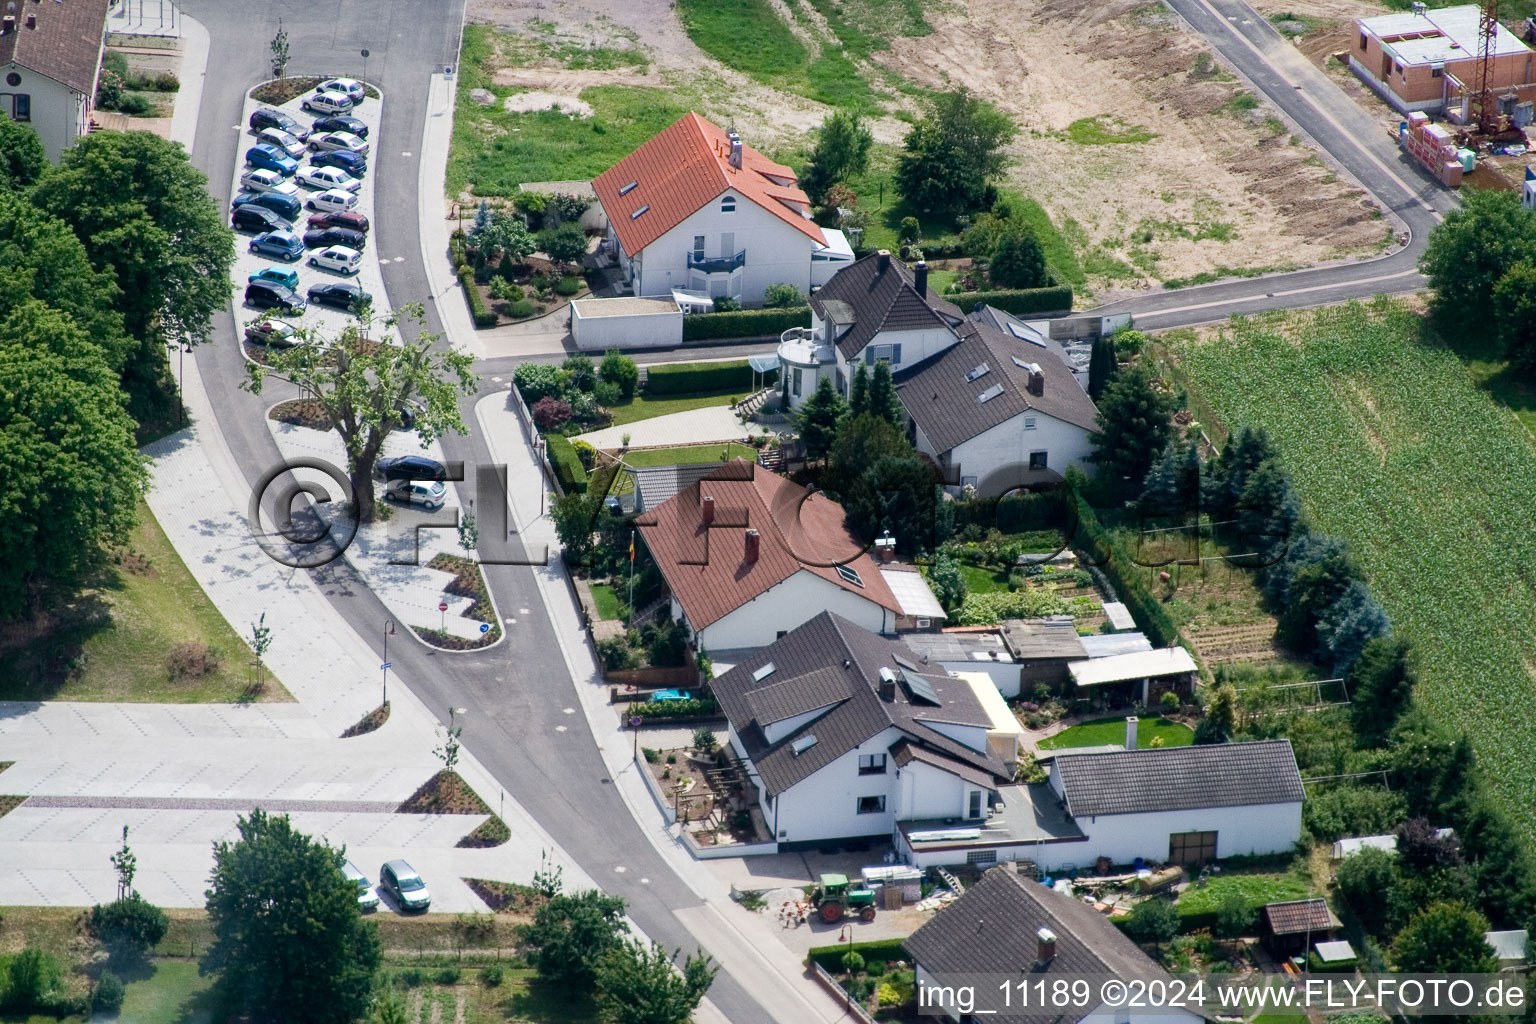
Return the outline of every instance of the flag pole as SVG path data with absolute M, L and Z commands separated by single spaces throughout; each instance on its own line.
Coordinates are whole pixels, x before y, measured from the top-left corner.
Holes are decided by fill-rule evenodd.
M 631 535 L 631 540 L 629 550 L 629 573 L 628 602 L 630 610 L 632 623 L 634 618 L 633 597 L 634 568 L 635 554 L 635 532 L 632 528 Z

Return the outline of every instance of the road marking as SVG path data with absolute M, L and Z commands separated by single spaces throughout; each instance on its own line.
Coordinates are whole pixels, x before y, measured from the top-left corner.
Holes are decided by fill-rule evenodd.
M 1275 298 L 1343 287 L 1350 285 L 1362 285 L 1418 275 L 1418 271 L 1404 271 L 1393 274 L 1358 280 L 1311 286 L 1253 296 L 1246 298 L 1228 299 L 1152 311 L 1148 311 L 1144 316 L 1149 317 L 1165 314 L 1191 311 L 1218 306 L 1230 305 L 1259 298 Z
M 518 614 L 525 616 L 531 613 L 528 608 L 518 608 Z
M 498 376 L 494 376 L 490 379 L 496 383 L 501 383 L 503 380 L 503 378 Z
M 563 725 L 555 727 L 555 731 L 565 733 L 568 729 L 568 727 Z
M 508 617 L 503 620 L 509 624 L 515 624 L 518 620 L 514 617 Z
M 410 152 L 402 152 L 401 156 L 406 157 L 411 157 L 413 154 Z
M 613 870 L 617 873 L 623 873 L 627 872 L 627 866 L 619 865 L 615 866 Z
M 563 709 L 563 713 L 568 714 L 572 714 L 575 712 L 575 708 L 567 707 Z
M 649 885 L 651 880 L 643 877 L 639 880 L 641 884 Z

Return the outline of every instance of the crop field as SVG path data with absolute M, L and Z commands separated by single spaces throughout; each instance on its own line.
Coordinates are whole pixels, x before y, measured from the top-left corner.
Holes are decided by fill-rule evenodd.
M 1528 799 L 1536 787 L 1536 751 L 1529 742 L 1536 668 L 1536 446 L 1513 415 L 1478 386 L 1468 369 L 1452 352 L 1424 336 L 1421 320 L 1402 302 L 1380 299 L 1373 303 L 1236 321 L 1204 336 L 1179 331 L 1163 338 L 1191 380 L 1230 428 L 1243 423 L 1266 428 L 1282 452 L 1297 491 L 1316 527 L 1347 539 L 1399 634 L 1414 641 L 1421 667 L 1420 697 L 1435 713 L 1469 734 L 1489 780 L 1528 833 L 1536 834 L 1536 810 Z

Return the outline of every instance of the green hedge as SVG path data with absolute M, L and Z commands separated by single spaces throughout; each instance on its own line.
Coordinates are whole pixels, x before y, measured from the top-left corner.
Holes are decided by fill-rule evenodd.
M 718 703 L 712 698 L 637 702 L 628 705 L 626 715 L 652 718 L 663 717 L 680 717 L 700 715 L 711 715 L 719 711 Z
M 750 392 L 754 384 L 754 374 L 746 360 L 732 362 L 673 364 L 649 367 L 644 392 L 649 396 L 678 395 L 729 391 Z M 771 383 L 776 376 L 775 372 L 756 375 L 756 379 L 765 386 Z
M 910 959 L 903 947 L 903 939 L 896 938 L 817 947 L 808 950 L 808 959 L 820 965 L 831 974 L 842 972 L 842 958 L 850 949 L 861 954 L 864 958 L 868 969 L 877 963 L 884 964 L 892 961 Z
M 552 433 L 544 435 L 551 464 L 565 494 L 584 493 L 587 489 L 587 474 L 577 453 L 567 437 Z
M 809 306 L 782 309 L 761 309 L 685 315 L 683 319 L 683 341 L 710 339 L 777 336 L 791 327 L 809 327 L 811 322 Z
M 1077 539 L 1109 580 L 1141 629 L 1146 633 L 1156 647 L 1165 647 L 1177 641 L 1179 631 L 1165 608 L 1134 572 L 1126 573 L 1133 567 L 1132 554 L 1118 538 L 1103 526 L 1095 512 L 1081 494 L 1073 493 L 1078 519 Z
M 483 298 L 475 284 L 473 270 L 466 266 L 459 270 L 459 276 L 474 323 L 477 328 L 494 327 L 497 321 L 497 315 L 485 306 Z
M 1024 315 L 1071 310 L 1073 301 L 1073 290 L 1069 284 L 1043 288 L 989 291 L 960 293 L 944 296 L 968 314 L 977 306 L 983 304 L 1016 315 Z

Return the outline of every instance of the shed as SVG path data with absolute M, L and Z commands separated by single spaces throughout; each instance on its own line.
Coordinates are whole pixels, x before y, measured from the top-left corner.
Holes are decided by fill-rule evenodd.
M 1009 652 L 1019 665 L 1019 684 L 1021 693 L 1027 695 L 1038 685 L 1044 684 L 1054 692 L 1065 692 L 1071 680 L 1068 664 L 1088 657 L 1071 618 L 1065 615 L 1033 619 L 1008 619 L 1002 623 L 1002 635 Z
M 1332 859 L 1340 860 L 1366 849 L 1378 849 L 1394 855 L 1397 849 L 1397 837 L 1393 835 L 1375 835 L 1377 836 L 1356 837 L 1340 839 L 1333 844 Z
M 924 578 L 915 566 L 886 564 L 880 567 L 879 572 L 894 596 L 900 609 L 896 622 L 896 631 L 931 630 L 941 627 L 946 619 L 946 614 Z
M 1493 950 L 1503 970 L 1518 969 L 1526 964 L 1528 957 L 1528 932 L 1524 929 L 1516 930 L 1492 931 L 1485 932 L 1484 939 Z
M 1081 636 L 1080 641 L 1088 658 L 1097 658 L 1125 654 L 1150 652 L 1154 649 L 1150 640 L 1142 632 L 1127 632 L 1125 633 L 1097 634 Z
M 1314 948 L 1320 961 L 1326 966 L 1342 965 L 1350 963 L 1356 960 L 1356 954 L 1349 942 L 1341 940 L 1315 942 Z
M 984 672 L 989 676 L 1001 695 L 1011 698 L 1019 696 L 1019 670 L 999 633 L 986 631 L 973 631 L 963 628 L 932 633 L 913 633 L 904 637 L 907 646 L 919 655 L 925 664 L 934 663 L 951 672 Z
M 664 348 L 679 347 L 682 342 L 682 312 L 677 303 L 671 299 L 625 297 L 580 299 L 572 302 L 570 328 L 574 344 L 581 351 L 605 351 L 611 348 L 630 349 Z
M 1080 696 L 1096 696 L 1103 704 L 1139 702 L 1148 705 L 1161 692 L 1170 690 L 1188 696 L 1193 694 L 1198 669 L 1189 653 L 1181 645 L 1144 652 L 1117 655 L 1071 662 L 1066 668 Z
M 1341 924 L 1321 897 L 1302 900 L 1279 902 L 1266 905 L 1261 914 L 1261 929 L 1266 946 L 1275 956 L 1286 957 L 1305 953 L 1313 942 L 1328 940 Z

